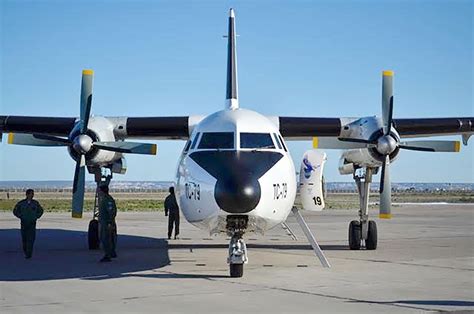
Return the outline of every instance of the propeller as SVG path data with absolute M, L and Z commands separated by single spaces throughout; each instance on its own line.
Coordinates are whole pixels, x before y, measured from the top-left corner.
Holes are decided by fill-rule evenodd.
M 85 187 L 85 178 L 86 158 L 87 154 L 94 148 L 121 153 L 126 153 L 156 155 L 157 148 L 155 144 L 141 143 L 118 141 L 106 142 L 94 141 L 88 133 L 92 101 L 93 70 L 86 69 L 82 71 L 82 76 L 80 102 L 80 116 L 75 126 L 67 138 L 49 135 L 39 134 L 19 134 L 9 133 L 8 139 L 8 143 L 12 144 L 36 146 L 47 146 L 51 147 L 58 146 L 66 146 L 76 153 L 75 156 L 76 163 L 73 182 L 72 209 L 72 217 L 81 219 L 83 210 Z
M 386 219 L 391 218 L 391 201 L 390 156 L 397 148 L 409 150 L 429 152 L 459 152 L 460 148 L 460 141 L 416 141 L 402 142 L 392 133 L 393 123 L 393 109 L 394 105 L 393 88 L 393 71 L 383 71 L 382 90 L 382 131 L 380 136 L 372 140 L 352 138 L 338 138 L 338 141 L 350 143 L 355 147 L 374 148 L 379 154 L 383 156 L 383 162 L 381 168 L 380 187 L 379 194 L 380 192 L 379 217 Z M 332 143 L 328 145 L 335 146 L 338 144 Z

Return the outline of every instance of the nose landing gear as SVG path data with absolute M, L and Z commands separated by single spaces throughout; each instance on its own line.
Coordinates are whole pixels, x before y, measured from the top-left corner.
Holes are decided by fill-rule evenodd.
M 231 215 L 227 217 L 227 233 L 231 238 L 229 245 L 228 255 L 227 262 L 229 265 L 230 272 L 230 276 L 235 278 L 243 276 L 243 270 L 244 264 L 248 263 L 247 249 L 244 241 L 242 237 L 247 227 L 248 220 L 248 216 L 244 215 Z

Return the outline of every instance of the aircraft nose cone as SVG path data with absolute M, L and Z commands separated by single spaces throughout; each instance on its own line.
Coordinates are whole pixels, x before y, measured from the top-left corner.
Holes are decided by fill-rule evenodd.
M 219 180 L 216 184 L 214 195 L 217 203 L 222 210 L 231 213 L 247 213 L 254 209 L 259 203 L 261 195 L 261 189 L 258 180 L 250 177 L 244 178 L 234 178 L 236 177 L 223 180 Z
M 214 197 L 219 207 L 226 212 L 236 214 L 249 212 L 256 208 L 261 198 L 261 187 L 258 180 L 278 162 L 283 156 L 280 152 L 242 151 L 199 151 L 190 154 L 190 158 L 202 168 L 216 179 L 216 183 L 214 191 Z

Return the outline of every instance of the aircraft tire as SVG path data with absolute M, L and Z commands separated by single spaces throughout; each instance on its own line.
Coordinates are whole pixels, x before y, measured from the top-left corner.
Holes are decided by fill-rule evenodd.
M 244 264 L 229 264 L 230 268 L 230 277 L 237 278 L 242 277 L 243 275 L 243 268 Z
M 367 238 L 365 241 L 365 245 L 367 250 L 375 250 L 377 247 L 378 238 L 377 233 L 377 226 L 375 221 L 370 220 L 368 223 L 368 233 Z
M 90 221 L 88 229 L 88 242 L 89 250 L 96 250 L 100 248 L 99 231 L 99 224 L 98 220 L 94 219 Z
M 350 222 L 349 227 L 349 231 L 348 235 L 349 241 L 349 248 L 352 250 L 360 250 L 361 246 L 361 229 L 360 222 L 355 220 L 354 220 Z

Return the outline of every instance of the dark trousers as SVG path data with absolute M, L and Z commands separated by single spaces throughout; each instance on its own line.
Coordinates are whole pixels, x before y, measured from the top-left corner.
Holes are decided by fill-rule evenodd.
M 36 223 L 21 223 L 21 227 L 22 245 L 25 256 L 26 257 L 31 257 L 33 252 L 33 246 L 35 241 L 36 233 Z
M 169 215 L 168 228 L 168 238 L 171 238 L 172 233 L 173 229 L 173 225 L 174 223 L 175 231 L 175 237 L 179 235 L 179 219 L 180 221 L 179 213 L 175 214 L 170 213 Z
M 105 256 L 109 257 L 109 258 L 116 255 L 116 247 L 117 231 L 115 222 L 111 224 L 100 224 L 100 235 L 102 247 L 104 252 Z

